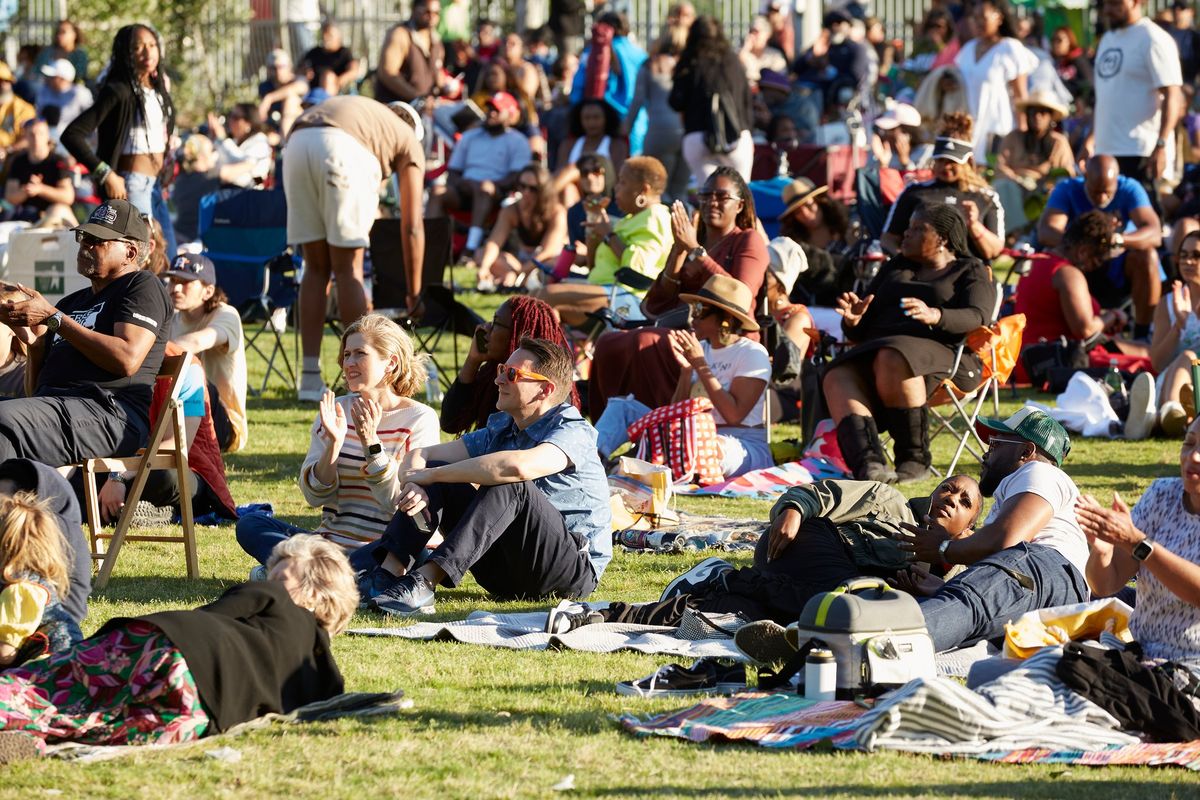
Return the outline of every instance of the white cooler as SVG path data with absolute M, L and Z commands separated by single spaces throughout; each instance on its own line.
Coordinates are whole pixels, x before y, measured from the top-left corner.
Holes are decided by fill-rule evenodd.
M 66 295 L 91 285 L 89 280 L 78 273 L 76 263 L 78 247 L 74 233 L 68 230 L 48 230 L 28 229 L 13 232 L 8 243 L 6 265 L 3 276 L 8 283 L 18 283 L 36 290 L 53 304 Z

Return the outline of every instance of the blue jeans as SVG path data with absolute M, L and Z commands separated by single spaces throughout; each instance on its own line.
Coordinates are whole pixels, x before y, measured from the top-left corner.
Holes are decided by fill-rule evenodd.
M 165 254 L 168 262 L 172 261 L 177 251 L 177 244 L 168 206 L 163 196 L 162 187 L 157 177 L 133 172 L 119 173 L 125 181 L 128 201 L 145 216 L 153 218 L 161 227 L 166 246 Z
M 940 652 L 1004 635 L 1004 624 L 1032 610 L 1088 601 L 1090 592 L 1083 575 L 1057 551 L 1044 545 L 1020 543 L 979 561 L 949 582 L 932 597 L 919 599 L 919 603 L 936 650 Z
M 288 523 L 268 515 L 259 513 L 250 513 L 240 517 L 236 523 L 235 534 L 239 545 L 260 564 L 266 564 L 275 546 L 295 535 L 313 533 L 313 531 Z M 362 546 L 350 553 L 351 566 L 356 570 L 372 569 L 378 563 L 373 552 L 379 546 L 378 542 Z

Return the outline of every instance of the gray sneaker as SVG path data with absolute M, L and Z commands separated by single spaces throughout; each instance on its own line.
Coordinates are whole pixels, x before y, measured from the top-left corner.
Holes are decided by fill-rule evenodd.
M 420 614 L 432 614 L 435 610 L 435 596 L 434 587 L 420 572 L 411 572 L 397 579 L 395 583 L 369 600 L 368 607 L 372 610 L 395 616 L 410 616 Z

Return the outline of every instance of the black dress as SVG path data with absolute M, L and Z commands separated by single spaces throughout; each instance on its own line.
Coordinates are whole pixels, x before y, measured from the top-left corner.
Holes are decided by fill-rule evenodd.
M 857 327 L 842 326 L 846 337 L 856 345 L 831 361 L 831 367 L 871 357 L 882 348 L 892 348 L 904 357 L 914 375 L 924 376 L 930 390 L 954 368 L 955 350 L 969 332 L 991 322 L 996 300 L 996 288 L 984 263 L 974 258 L 961 258 L 951 263 L 932 281 L 916 280 L 919 264 L 902 256 L 897 256 L 885 264 L 863 296 L 875 296 Z M 942 309 L 942 319 L 934 326 L 925 325 L 905 316 L 900 304 L 903 297 L 915 297 L 931 307 Z M 960 389 L 971 390 L 981 382 L 981 362 L 975 354 L 965 351 L 954 379 Z

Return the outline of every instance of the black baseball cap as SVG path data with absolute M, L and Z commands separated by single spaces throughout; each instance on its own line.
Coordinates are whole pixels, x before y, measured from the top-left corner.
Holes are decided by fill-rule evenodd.
M 217 281 L 215 266 L 211 260 L 202 254 L 181 253 L 174 260 L 168 270 L 164 273 L 166 277 L 174 277 L 183 280 L 198 280 L 207 285 L 216 285 Z
M 108 200 L 96 208 L 89 217 L 87 222 L 71 230 L 85 232 L 99 239 L 110 240 L 121 239 L 140 242 L 148 242 L 150 238 L 149 229 L 145 220 L 140 212 L 126 200 Z

